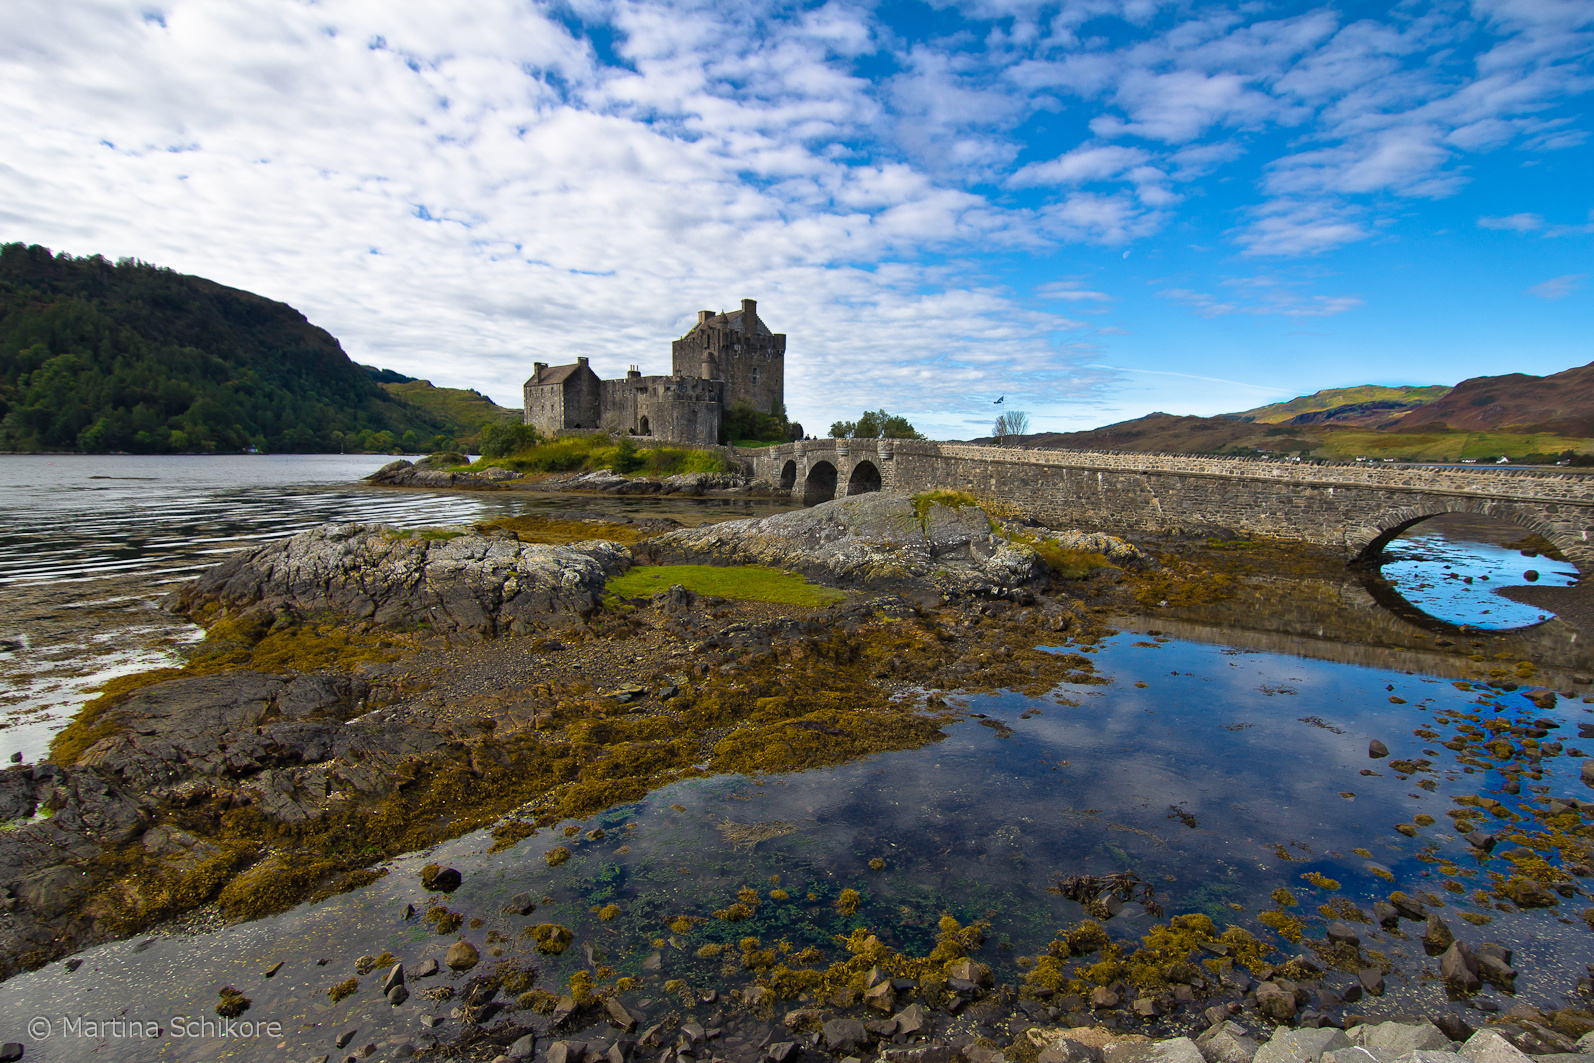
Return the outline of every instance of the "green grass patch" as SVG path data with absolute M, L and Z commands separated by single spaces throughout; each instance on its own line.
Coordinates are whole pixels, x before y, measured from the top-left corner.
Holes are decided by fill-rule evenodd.
M 846 593 L 810 583 L 802 576 L 765 566 L 666 565 L 662 566 L 638 566 L 619 578 L 608 581 L 607 590 L 613 594 L 629 598 L 646 598 L 677 584 L 699 594 L 748 601 L 759 601 L 798 606 L 817 607 L 845 599 Z
M 582 435 L 564 437 L 543 441 L 505 457 L 485 459 L 470 467 L 474 472 L 495 466 L 522 473 L 591 472 L 606 469 L 626 475 L 639 473 L 659 477 L 688 473 L 722 473 L 732 471 L 726 460 L 714 453 L 685 447 L 659 446 L 645 447 L 633 436 Z
M 786 445 L 787 440 L 770 440 L 766 441 L 746 440 L 737 440 L 732 443 L 733 447 L 744 449 L 756 449 Z

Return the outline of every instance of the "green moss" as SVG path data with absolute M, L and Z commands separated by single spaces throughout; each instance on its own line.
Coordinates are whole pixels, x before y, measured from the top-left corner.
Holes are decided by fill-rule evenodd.
M 519 819 L 513 819 L 494 827 L 491 832 L 494 842 L 487 852 L 495 853 L 511 847 L 520 841 L 535 834 L 537 829 L 531 824 Z
M 65 765 L 75 764 L 82 753 L 104 738 L 117 732 L 118 724 L 107 715 L 110 710 L 123 702 L 133 693 L 142 688 L 180 676 L 180 669 L 162 668 L 133 675 L 114 678 L 101 685 L 99 696 L 86 703 L 70 723 L 55 735 L 51 743 L 50 760 Z
M 807 607 L 818 607 L 845 599 L 846 593 L 812 584 L 801 576 L 765 566 L 668 565 L 635 567 L 623 576 L 610 580 L 607 586 L 612 593 L 631 598 L 646 598 L 677 583 L 699 594 L 748 601 L 756 601 Z
M 358 991 L 359 985 L 359 980 L 352 977 L 330 987 L 327 994 L 335 1004 Z
M 922 527 L 927 522 L 929 511 L 937 504 L 956 510 L 968 507 L 977 507 L 981 504 L 974 495 L 965 491 L 949 489 L 938 489 L 915 494 L 911 497 L 917 517 Z
M 622 543 L 632 543 L 642 536 L 637 526 L 604 522 L 564 520 L 533 515 L 524 515 L 498 519 L 479 526 L 484 530 L 503 530 L 513 532 L 520 542 L 559 545 L 578 541 L 604 540 Z

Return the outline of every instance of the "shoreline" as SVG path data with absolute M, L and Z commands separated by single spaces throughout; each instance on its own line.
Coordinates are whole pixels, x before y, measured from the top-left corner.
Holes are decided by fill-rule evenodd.
M 384 634 L 379 626 L 332 647 L 340 657 L 365 655 L 349 678 L 364 688 L 356 695 L 329 693 L 333 700 L 353 696 L 364 711 L 343 723 L 391 735 L 432 732 L 466 748 L 507 750 L 520 738 L 566 741 L 573 728 L 620 727 L 623 737 L 600 740 L 599 751 L 656 739 L 640 738 L 655 721 L 679 714 L 678 706 L 772 681 L 805 655 L 852 627 L 857 659 L 826 657 L 810 686 L 830 685 L 846 675 L 860 699 L 878 699 L 874 726 L 907 727 L 898 740 L 882 732 L 855 750 L 814 750 L 767 760 L 767 753 L 728 751 L 726 762 L 772 773 L 821 763 L 843 763 L 897 741 L 925 742 L 943 723 L 963 713 L 932 703 L 937 692 L 1051 687 L 1062 674 L 1089 675 L 1088 657 L 1043 653 L 1038 647 L 1063 640 L 1090 647 L 1135 593 L 1178 587 L 1197 597 L 1222 571 L 1182 572 L 1174 583 L 1163 569 L 1059 583 L 1006 600 L 976 597 L 930 605 L 886 591 L 858 592 L 842 607 L 807 611 L 715 601 L 700 603 L 655 599 L 556 623 L 543 632 L 481 639 L 420 632 Z M 225 648 L 228 613 L 205 617 L 214 637 L 205 654 L 236 655 L 218 675 L 247 677 L 273 643 L 315 624 L 312 611 L 271 632 L 232 632 L 233 648 Z M 481 824 L 523 822 L 535 829 L 549 825 L 547 817 L 597 808 L 588 797 L 569 804 L 567 795 L 508 807 L 491 804 L 474 813 Z M 693 755 L 709 757 L 735 726 L 732 716 L 702 729 Z M 971 635 L 982 623 L 1012 647 L 1008 654 L 977 650 Z M 657 781 L 625 782 L 617 792 L 596 776 L 594 797 L 648 791 Z M 835 729 L 858 728 L 822 711 L 815 723 Z M 1200 549 L 1164 543 L 1174 553 L 1210 562 Z M 584 681 L 558 690 L 555 677 L 580 670 Z M 903 693 L 917 691 L 916 707 L 887 709 Z M 1465 670 L 1470 646 L 1455 646 L 1448 653 Z M 292 651 L 314 655 L 323 631 Z M 134 689 L 107 710 L 151 696 Z M 1309 550 L 1297 563 L 1304 573 L 1320 563 Z M 950 671 L 962 661 L 976 664 L 973 672 Z M 890 635 L 892 653 L 880 652 L 879 640 Z M 900 633 L 910 628 L 918 632 L 904 643 Z M 204 680 L 202 672 L 172 682 Z M 787 719 L 815 719 L 811 711 Z M 475 720 L 494 721 L 484 732 Z M 1129 1014 L 1135 1001 L 1118 1002 Z

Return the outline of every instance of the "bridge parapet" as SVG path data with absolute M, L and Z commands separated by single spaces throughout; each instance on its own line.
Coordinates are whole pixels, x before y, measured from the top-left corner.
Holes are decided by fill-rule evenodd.
M 1439 468 L 1378 463 L 1317 464 L 1252 458 L 1089 451 L 1037 450 L 911 440 L 806 440 L 746 453 L 757 474 L 812 502 L 865 490 L 913 492 L 941 488 L 966 490 L 1009 511 L 1053 524 L 1156 531 L 1222 527 L 1334 546 L 1353 558 L 1379 549 L 1393 535 L 1429 517 L 1449 512 L 1475 513 L 1512 521 L 1551 540 L 1579 565 L 1594 564 L 1594 476 L 1561 471 L 1483 467 Z

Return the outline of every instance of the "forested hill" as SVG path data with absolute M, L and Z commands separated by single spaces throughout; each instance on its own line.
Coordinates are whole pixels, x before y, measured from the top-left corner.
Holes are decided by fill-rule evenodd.
M 293 452 L 428 450 L 451 444 L 459 428 L 447 415 L 399 400 L 345 355 L 336 339 L 287 304 L 145 263 L 54 255 L 43 246 L 0 245 L 0 452 L 37 450 L 152 453 L 264 451 Z

